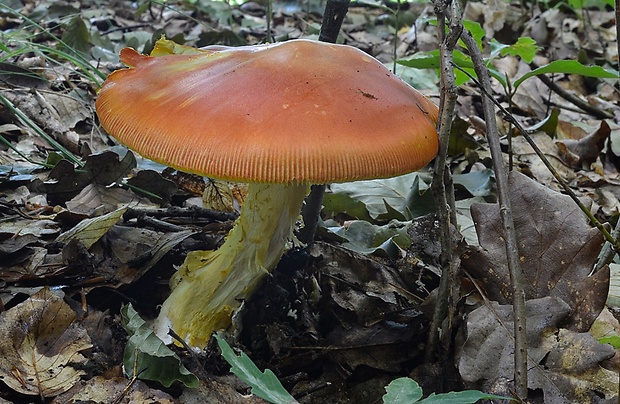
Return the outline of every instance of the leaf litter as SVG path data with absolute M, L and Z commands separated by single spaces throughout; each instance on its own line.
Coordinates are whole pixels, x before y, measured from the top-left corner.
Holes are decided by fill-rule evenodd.
M 600 364 L 616 355 L 611 345 L 601 344 L 588 332 L 605 307 L 609 285 L 609 269 L 607 266 L 592 274 L 593 265 L 602 247 L 603 236 L 587 224 L 585 216 L 569 198 L 547 188 L 516 172 L 510 172 L 509 179 L 515 229 L 519 243 L 520 265 L 527 281 L 525 292 L 528 351 L 528 388 L 543 390 L 545 403 L 594 402 L 600 397 L 610 402 L 616 399 L 619 373 L 603 368 Z M 506 252 L 500 222 L 498 205 L 478 204 L 471 207 L 479 241 L 479 247 L 469 247 L 463 256 L 462 264 L 494 303 L 487 303 L 469 313 L 458 365 L 465 381 L 482 383 L 487 389 L 492 386 L 495 394 L 507 394 L 512 387 L 510 383 L 514 369 L 514 332 L 510 280 L 505 258 Z
M 129 2 L 65 4 L 35 1 L 21 12 L 37 19 L 36 32 L 48 30 L 65 42 L 58 48 L 74 58 L 72 62 L 33 44 L 25 35 L 34 31 L 22 15 L 8 13 L 1 16 L 3 43 L 15 52 L 10 59 L 1 52 L 0 93 L 32 121 L 28 124 L 9 109 L 0 106 L 0 133 L 15 148 L 0 152 L 0 291 L 5 317 L 23 315 L 46 283 L 65 290 L 68 307 L 49 297 L 67 316 L 78 315 L 69 325 L 87 333 L 92 349 L 75 349 L 74 360 L 58 363 L 65 381 L 50 389 L 44 383 L 6 384 L 6 390 L 52 397 L 73 386 L 55 401 L 84 400 L 107 402 L 112 397 L 122 397 L 129 402 L 188 402 L 192 399 L 236 400 L 249 389 L 228 379 L 201 380 L 198 389 L 154 388 L 137 380 L 132 382 L 117 369 L 123 361 L 116 348 L 125 346 L 128 337 L 119 323 L 121 305 L 132 301 L 140 315 L 152 318 L 166 294 L 169 276 L 189 250 L 216 248 L 230 226 L 243 196 L 243 188 L 213 183 L 168 170 L 119 149 L 98 126 L 92 107 L 97 87 L 106 74 L 119 67 L 117 53 L 125 45 L 146 52 L 162 34 L 188 45 L 257 43 L 265 38 L 264 5 L 247 3 L 240 6 L 198 0 L 190 10 L 177 3 Z M 426 189 L 430 176 L 424 173 L 370 184 L 336 184 L 326 199 L 321 237 L 330 243 L 317 243 L 309 250 L 292 251 L 246 308 L 240 340 L 259 367 L 272 369 L 288 389 L 307 402 L 323 399 L 340 402 L 379 400 L 396 372 L 404 376 L 420 364 L 440 265 L 432 193 Z M 618 371 L 609 348 L 590 337 L 588 331 L 603 308 L 608 285 L 617 285 L 618 275 L 609 279 L 608 269 L 590 273 L 602 240 L 571 203 L 546 189 L 518 179 L 513 187 L 530 199 L 518 201 L 521 254 L 532 283 L 527 291 L 531 345 L 531 389 L 542 392 L 546 402 L 592 402 L 596 395 L 613 402 Z M 519 86 L 510 100 L 517 118 L 530 124 L 536 142 L 576 190 L 593 201 L 593 211 L 606 222 L 618 218 L 617 119 L 598 120 L 576 111 L 535 78 L 522 79 L 554 58 L 575 60 L 584 55 L 599 62 L 617 60 L 612 13 L 588 8 L 588 20 L 554 7 L 523 23 L 518 5 L 490 2 L 467 4 L 466 18 L 484 23 L 479 39 L 518 44 L 518 37 L 530 35 L 544 51 L 524 57 L 509 55 L 516 47 L 495 58 L 492 65 Z M 510 393 L 511 321 L 509 280 L 504 267 L 496 207 L 475 205 L 482 200 L 493 201 L 494 182 L 479 118 L 479 95 L 459 93 L 458 128 L 451 136 L 450 163 L 456 182 L 458 223 L 469 245 L 462 263 L 493 302 L 465 312 L 462 335 L 484 335 L 458 342 L 460 379 L 488 392 Z M 403 3 L 397 25 L 392 12 L 380 7 L 352 6 L 343 27 L 342 39 L 392 65 L 394 29 L 398 30 L 397 60 L 416 52 L 437 49 L 434 28 L 426 23 L 429 11 L 412 3 Z M 318 31 L 320 5 L 310 3 L 292 10 L 275 5 L 272 32 L 277 37 L 313 37 Z M 559 74 L 554 79 L 604 110 L 617 112 L 618 95 L 609 81 L 591 81 Z M 552 190 L 558 186 L 518 135 L 511 142 L 518 169 Z M 398 65 L 402 77 L 436 97 L 437 74 L 432 70 L 418 71 Z M 209 349 L 206 369 L 214 375 L 226 374 L 228 367 Z M 40 136 L 34 124 L 78 158 L 71 162 Z M 185 204 L 231 212 L 225 216 L 176 208 Z M 8 377 L 26 378 L 31 368 L 15 370 L 0 359 Z M 34 349 L 49 336 L 43 331 L 33 336 Z M 193 369 L 187 353 L 173 348 L 187 367 Z M 87 319 L 102 318 L 97 327 L 79 327 Z M 6 355 L 19 356 L 25 352 L 9 347 Z M 478 347 L 486 342 L 498 348 L 491 352 Z M 497 85 L 498 98 L 506 99 L 505 89 Z M 52 171 L 32 161 L 53 165 Z
M 0 379 L 12 389 L 26 395 L 36 395 L 42 398 L 55 396 L 68 390 L 81 379 L 85 373 L 81 368 L 88 359 L 80 352 L 91 347 L 91 342 L 86 330 L 76 319 L 77 315 L 73 309 L 62 300 L 62 296 L 58 296 L 48 288 L 43 288 L 23 302 L 9 310 L 0 314 L 0 334 L 1 338 L 0 351 L 2 358 L 0 362 Z

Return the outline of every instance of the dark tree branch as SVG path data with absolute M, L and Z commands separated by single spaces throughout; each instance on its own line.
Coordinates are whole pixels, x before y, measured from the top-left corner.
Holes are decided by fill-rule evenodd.
M 319 35 L 319 41 L 334 43 L 336 43 L 341 27 L 349 7 L 350 0 L 328 0 L 326 3 L 321 29 Z
M 614 118 L 612 114 L 597 108 L 591 105 L 563 88 L 548 77 L 544 74 L 536 76 L 551 90 L 567 101 L 593 116 L 600 119 L 607 119 Z M 532 64 L 533 70 L 539 66 Z
M 440 329 L 446 317 L 445 329 L 441 329 L 441 335 L 445 336 L 442 355 L 447 355 L 449 351 L 453 315 L 455 310 L 456 276 L 458 269 L 458 259 L 454 258 L 454 247 L 452 237 L 451 227 L 456 225 L 456 213 L 451 174 L 447 166 L 447 156 L 450 132 L 454 118 L 457 95 L 454 74 L 452 64 L 452 52 L 462 30 L 459 2 L 451 2 L 452 9 L 448 9 L 448 4 L 439 1 L 434 4 L 437 17 L 440 46 L 441 79 L 440 84 L 440 113 L 438 125 L 439 145 L 439 153 L 435 160 L 433 181 L 431 187 L 437 208 L 437 212 L 440 229 L 441 244 L 442 248 L 440 258 L 442 273 L 425 353 L 425 361 L 428 363 L 436 361 L 437 345 Z M 448 34 L 446 34 L 446 20 L 448 16 L 450 22 Z M 443 390 L 441 380 L 437 389 Z
M 319 217 L 322 207 L 324 195 L 326 188 L 326 184 L 321 184 L 319 185 L 312 185 L 310 193 L 306 198 L 301 213 L 304 223 L 304 227 L 300 229 L 297 235 L 298 240 L 307 245 L 313 241 L 317 226 Z
M 298 232 L 298 239 L 305 244 L 312 242 L 316 231 L 319 215 L 321 211 L 324 194 L 326 189 L 326 184 L 320 185 L 312 185 L 310 194 L 306 199 L 301 213 L 304 223 L 304 227 Z M 334 43 L 336 42 L 343 22 L 349 7 L 350 0 L 327 0 L 319 36 L 319 41 Z

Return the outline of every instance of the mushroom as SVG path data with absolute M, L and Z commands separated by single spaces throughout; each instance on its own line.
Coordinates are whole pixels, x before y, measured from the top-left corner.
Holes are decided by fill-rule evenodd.
M 191 346 L 204 348 L 213 331 L 230 327 L 231 315 L 278 263 L 293 235 L 293 230 L 310 184 L 392 177 L 420 169 L 436 156 L 438 149 L 436 126 L 438 111 L 435 105 L 392 73 L 377 60 L 353 47 L 306 40 L 232 48 L 218 46 L 196 49 L 161 40 L 149 57 L 128 48 L 121 50 L 121 60 L 131 68 L 113 72 L 103 84 L 95 106 L 102 126 L 120 142 L 144 156 L 182 171 L 223 179 L 249 183 L 248 194 L 238 219 L 222 246 L 214 251 L 196 251 L 190 253 L 171 281 L 172 292 L 163 305 L 156 324 L 159 337 L 167 336 L 169 326 Z

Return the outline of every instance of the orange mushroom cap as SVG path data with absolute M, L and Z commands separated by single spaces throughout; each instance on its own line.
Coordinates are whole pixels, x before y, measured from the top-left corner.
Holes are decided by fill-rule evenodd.
M 102 126 L 123 144 L 149 158 L 180 170 L 218 178 L 247 182 L 289 183 L 296 182 L 324 183 L 396 176 L 420 169 L 436 156 L 438 149 L 436 126 L 438 110 L 432 102 L 394 75 L 376 59 L 353 47 L 306 40 L 293 40 L 281 43 L 233 48 L 205 48 L 190 54 L 176 54 L 153 57 L 141 55 L 128 47 L 121 52 L 121 60 L 132 68 L 113 72 L 103 84 L 96 106 Z

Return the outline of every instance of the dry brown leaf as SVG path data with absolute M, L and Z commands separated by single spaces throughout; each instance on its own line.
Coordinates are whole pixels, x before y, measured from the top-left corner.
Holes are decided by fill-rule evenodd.
M 530 175 L 539 182 L 548 186 L 558 188 L 554 178 L 547 168 L 528 143 L 522 136 L 517 136 L 512 139 L 512 146 L 515 159 L 523 171 L 528 171 Z M 563 179 L 570 183 L 576 176 L 574 170 L 568 167 L 559 156 L 558 149 L 552 138 L 543 132 L 538 132 L 530 136 L 552 165 L 560 174 Z
M 470 382 L 499 378 L 512 379 L 514 372 L 514 353 L 513 312 L 511 305 L 502 305 L 492 302 L 490 307 L 482 306 L 470 313 L 467 318 L 466 340 L 462 347 L 458 363 L 459 371 L 465 381 Z M 528 368 L 531 368 L 541 361 L 550 350 L 546 343 L 558 323 L 569 314 L 570 309 L 566 303 L 556 298 L 548 297 L 526 301 L 526 306 L 528 353 Z
M 178 403 L 170 395 L 160 390 L 154 388 L 150 388 L 147 384 L 140 380 L 136 380 L 129 386 L 129 380 L 122 378 L 107 379 L 101 376 L 97 376 L 87 381 L 82 382 L 70 391 L 55 399 L 51 404 L 78 403 L 86 402 L 89 403 L 105 404 L 113 402 L 116 399 L 120 399 L 119 404 L 145 403 L 172 404 Z
M 66 202 L 66 207 L 71 213 L 84 215 L 89 217 L 93 217 L 114 211 L 121 206 L 130 206 L 134 207 L 139 204 L 145 207 L 153 207 L 158 205 L 151 204 L 144 198 L 139 197 L 133 192 L 129 190 L 116 187 L 111 187 L 98 184 L 89 184 L 77 195 L 70 200 Z
M 134 154 L 129 152 L 121 159 L 118 154 L 110 151 L 106 151 L 99 154 L 94 154 L 87 157 L 85 165 L 81 169 L 76 169 L 73 164 L 65 160 L 59 161 L 54 167 L 49 174 L 50 181 L 46 181 L 45 185 L 50 203 L 63 203 L 81 193 L 87 185 L 94 183 L 102 185 L 108 185 L 120 180 L 130 172 L 137 164 Z
M 598 129 L 584 137 L 579 139 L 562 139 L 555 142 L 560 151 L 560 155 L 565 162 L 571 166 L 577 168 L 584 168 L 589 169 L 591 164 L 599 157 L 611 132 L 610 126 L 603 120 Z
M 570 312 L 569 306 L 560 299 L 552 297 L 547 297 L 527 301 L 526 306 L 528 353 L 528 389 L 542 389 L 545 403 L 559 404 L 564 403 L 593 403 L 600 399 L 609 400 L 617 400 L 618 373 L 600 367 L 600 362 L 613 357 L 615 352 L 611 345 L 601 344 L 588 333 L 577 333 L 556 327 Z M 487 386 L 502 386 L 507 390 L 486 392 L 501 394 L 508 394 L 512 384 L 504 382 L 513 380 L 514 364 L 513 311 L 511 305 L 499 305 L 492 302 L 491 307 L 483 306 L 475 310 L 468 316 L 466 341 L 463 345 L 458 363 L 460 373 L 466 382 L 482 382 Z
M 421 312 L 412 308 L 407 301 L 412 297 L 404 291 L 411 290 L 396 269 L 383 264 L 376 260 L 349 250 L 324 243 L 315 242 L 310 246 L 309 253 L 315 259 L 325 261 L 320 264 L 321 272 L 321 288 L 325 303 L 324 314 L 321 319 L 326 334 L 324 338 L 326 344 L 333 348 L 326 351 L 330 359 L 348 369 L 353 369 L 360 365 L 392 371 L 399 371 L 403 362 L 420 354 L 420 347 L 411 341 L 424 338 L 423 328 L 426 321 Z
M 122 264 L 113 263 L 104 266 L 100 272 L 111 278 L 116 285 L 130 284 L 138 279 L 158 262 L 173 248 L 195 232 L 191 230 L 167 233 L 159 232 L 147 229 L 139 229 L 120 226 L 113 226 L 106 235 L 106 242 L 109 246 L 115 262 Z
M 618 373 L 601 367 L 599 363 L 614 356 L 615 352 L 611 345 L 601 344 L 589 333 L 577 333 L 561 328 L 554 338 L 552 348 L 542 366 L 533 369 L 528 372 L 529 379 L 528 386 L 533 389 L 542 389 L 546 404 L 584 403 L 618 403 L 618 388 L 619 382 Z
M 239 212 L 245 198 L 247 191 L 247 185 L 220 180 L 212 179 L 208 179 L 205 189 L 202 196 L 203 203 L 203 207 L 217 211 L 232 212 Z
M 85 372 L 77 368 L 87 360 L 78 352 L 91 347 L 90 339 L 85 329 L 75 322 L 76 314 L 62 299 L 48 288 L 43 288 L 24 302 L 0 314 L 0 379 L 12 389 L 23 394 L 45 397 L 52 397 L 69 390 Z
M 589 276 L 604 240 L 599 231 L 589 226 L 583 214 L 569 197 L 551 190 L 514 171 L 510 175 L 511 202 L 521 267 L 526 279 L 526 299 L 533 299 L 546 296 L 557 296 L 569 305 L 573 311 L 565 327 L 575 331 L 587 331 L 604 306 L 609 286 L 609 267 Z M 470 247 L 463 259 L 463 265 L 486 289 L 490 299 L 503 304 L 511 303 L 511 289 L 499 209 L 497 204 L 473 204 L 472 213 L 480 244 L 479 248 Z
M 132 177 L 128 179 L 127 184 L 132 186 L 138 195 L 147 197 L 153 202 L 162 206 L 170 204 L 172 198 L 177 192 L 179 188 L 175 182 L 165 178 L 159 172 L 152 170 L 143 170 L 145 169 L 139 171 Z M 149 193 L 156 195 L 156 197 L 148 194 Z
M 109 231 L 109 229 L 117 223 L 122 218 L 123 214 L 127 211 L 128 207 L 124 206 L 113 211 L 94 218 L 84 220 L 74 227 L 58 236 L 59 237 L 55 241 L 67 243 L 70 241 L 75 239 L 79 241 L 88 249 Z

